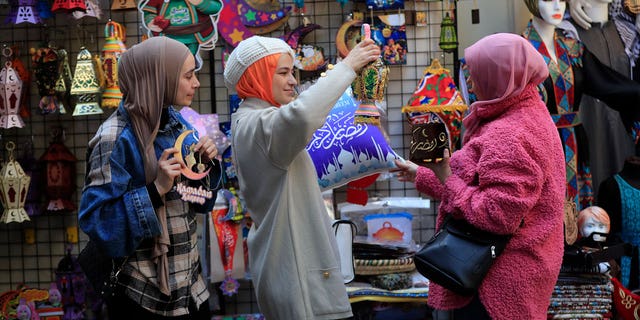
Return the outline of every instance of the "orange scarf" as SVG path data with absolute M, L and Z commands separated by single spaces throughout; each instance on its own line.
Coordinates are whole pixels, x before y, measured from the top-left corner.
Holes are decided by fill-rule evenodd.
M 240 99 L 244 99 L 250 97 L 258 98 L 268 102 L 274 106 L 279 107 L 279 103 L 275 102 L 272 85 L 273 79 L 281 53 L 276 53 L 262 58 L 250 65 L 242 75 L 236 86 L 236 90 Z

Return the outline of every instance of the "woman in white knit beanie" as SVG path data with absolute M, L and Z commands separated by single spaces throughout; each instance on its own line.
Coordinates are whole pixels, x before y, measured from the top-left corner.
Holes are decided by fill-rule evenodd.
M 354 47 L 345 59 L 329 69 L 313 86 L 296 96 L 294 72 L 294 53 L 287 43 L 279 39 L 254 36 L 239 43 L 228 59 L 224 73 L 225 83 L 229 90 L 236 91 L 243 101 L 232 117 L 232 147 L 240 188 L 253 222 L 248 238 L 250 268 L 260 310 L 269 320 L 340 319 L 351 317 L 352 312 L 339 267 L 339 256 L 329 217 L 321 193 L 313 163 L 305 148 L 314 132 L 323 125 L 330 110 L 355 78 L 360 69 L 380 55 L 380 48 L 371 40 L 364 40 Z

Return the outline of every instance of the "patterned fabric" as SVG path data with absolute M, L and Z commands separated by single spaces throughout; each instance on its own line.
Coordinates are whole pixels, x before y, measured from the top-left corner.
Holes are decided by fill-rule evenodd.
M 628 289 L 621 284 L 618 279 L 613 278 L 612 281 L 614 287 L 613 300 L 617 313 L 621 319 L 630 320 L 640 320 L 640 296 L 639 296 Z
M 447 69 L 442 67 L 438 60 L 434 59 L 431 65 L 424 70 L 423 78 L 418 84 L 414 92 L 406 105 L 402 107 L 402 112 L 406 113 L 412 124 L 426 123 L 435 117 L 429 115 L 433 113 L 446 124 L 449 134 L 450 144 L 454 149 L 457 145 L 460 136 L 463 116 L 468 108 L 463 99 Z
M 640 40 L 635 24 L 636 17 L 628 14 L 624 9 L 622 3 L 623 0 L 613 0 L 610 6 L 610 15 L 623 42 L 625 47 L 625 52 L 629 58 L 632 67 L 636 65 L 636 61 L 640 56 Z
M 613 287 L 607 275 L 596 273 L 561 273 L 553 292 L 547 313 L 549 319 L 607 319 L 611 317 Z
M 620 191 L 622 224 L 621 235 L 622 242 L 630 243 L 635 246 L 640 246 L 640 216 L 636 213 L 640 213 L 640 203 L 636 200 L 640 198 L 640 190 L 635 188 L 625 181 L 619 174 L 615 174 L 614 177 L 618 185 Z M 621 259 L 621 276 L 620 278 L 623 286 L 627 287 L 629 286 L 631 271 L 631 263 L 632 257 L 628 256 L 623 256 Z
M 584 50 L 582 44 L 574 39 L 567 38 L 557 33 L 554 37 L 557 61 L 553 60 L 547 48 L 530 21 L 523 34 L 544 58 L 549 68 L 550 77 L 554 87 L 553 95 L 557 109 L 556 114 L 552 113 L 552 117 L 559 131 L 564 147 L 567 181 L 567 197 L 580 205 L 579 210 L 592 205 L 594 198 L 590 172 L 588 166 L 578 163 L 578 141 L 576 136 L 575 127 L 581 124 L 577 112 L 574 112 L 574 75 L 573 68 L 582 66 L 581 58 Z

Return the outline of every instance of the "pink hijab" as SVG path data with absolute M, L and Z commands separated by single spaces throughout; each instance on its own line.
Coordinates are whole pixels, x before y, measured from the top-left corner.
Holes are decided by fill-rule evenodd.
M 466 130 L 464 142 L 472 135 L 479 125 L 491 112 L 491 106 L 507 99 L 521 95 L 528 87 L 536 86 L 544 81 L 549 75 L 547 66 L 543 58 L 529 42 L 519 35 L 507 33 L 498 33 L 484 37 L 469 47 L 465 49 L 464 56 L 469 69 L 470 76 L 473 81 L 473 90 L 480 100 L 470 105 L 470 113 L 462 120 Z

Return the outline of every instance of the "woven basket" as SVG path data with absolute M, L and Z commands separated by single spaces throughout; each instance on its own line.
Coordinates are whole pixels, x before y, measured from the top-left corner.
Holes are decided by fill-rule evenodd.
M 393 259 L 355 259 L 355 271 L 356 275 L 376 275 L 393 273 L 408 272 L 415 270 L 415 267 L 412 256 L 407 258 Z

